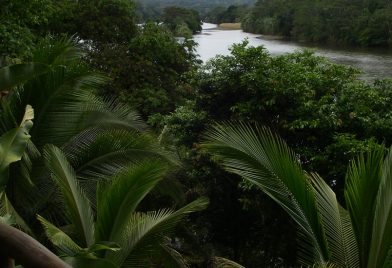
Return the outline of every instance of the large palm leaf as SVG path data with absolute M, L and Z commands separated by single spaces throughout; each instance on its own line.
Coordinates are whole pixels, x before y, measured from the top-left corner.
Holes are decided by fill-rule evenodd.
M 362 267 L 386 267 L 388 258 L 391 258 L 392 238 L 392 149 L 384 160 L 384 149 L 378 149 L 367 155 L 367 157 L 362 156 L 356 161 L 351 164 L 346 177 L 345 197 L 348 209 L 352 218 L 353 228 L 359 245 L 360 259 Z
M 97 262 L 101 260 L 123 267 L 129 267 L 128 264 L 144 263 L 149 262 L 155 253 L 163 250 L 164 237 L 174 228 L 177 223 L 189 213 L 203 209 L 209 202 L 203 198 L 195 201 L 176 211 L 168 209 L 144 213 L 135 211 L 138 205 L 142 200 L 163 177 L 167 169 L 166 162 L 151 161 L 134 164 L 107 180 L 100 182 L 97 192 L 97 199 L 96 222 L 94 222 L 90 203 L 83 191 L 79 186 L 74 169 L 70 165 L 62 152 L 54 146 L 47 146 L 44 153 L 44 157 L 56 183 L 60 189 L 64 200 L 65 211 L 68 221 L 73 227 L 73 231 L 69 235 L 65 232 L 40 216 L 39 219 L 46 229 L 46 234 L 55 246 L 63 253 L 77 259 L 71 259 L 77 263 L 83 263 L 83 258 L 93 258 Z M 115 252 L 95 253 L 91 249 L 102 241 L 111 241 L 121 245 L 121 250 Z M 94 253 L 92 256 L 84 254 L 83 252 Z
M 188 214 L 205 209 L 208 204 L 208 200 L 205 198 L 201 198 L 175 211 L 167 209 L 144 213 L 133 213 L 130 218 L 125 229 L 120 230 L 119 240 L 117 241 L 122 248 L 122 250 L 117 252 L 107 252 L 107 258 L 122 267 L 145 267 L 154 262 L 154 256 L 157 256 L 163 250 L 162 245 L 164 236 L 170 233 L 177 224 Z M 158 243 L 155 241 L 161 241 Z
M 97 210 L 96 237 L 98 241 L 102 240 L 109 241 L 116 241 L 120 239 L 122 232 L 125 228 L 131 216 L 141 201 L 163 177 L 167 169 L 164 165 L 158 162 L 150 162 L 132 166 L 118 175 L 109 182 L 100 184 L 97 193 Z
M 391 218 L 392 209 L 391 198 L 392 193 L 391 182 L 391 172 L 392 158 L 390 152 L 387 158 L 383 161 L 383 150 L 378 150 L 366 156 L 362 156 L 351 165 L 346 179 L 347 183 L 345 194 L 348 211 L 340 206 L 333 191 L 317 174 L 308 174 L 301 170 L 297 159 L 294 154 L 280 138 L 274 135 L 267 129 L 239 123 L 218 125 L 208 132 L 205 147 L 218 156 L 224 166 L 228 171 L 238 174 L 259 187 L 281 205 L 298 224 L 309 244 L 323 244 L 318 247 L 326 250 L 322 259 L 305 243 L 299 258 L 307 263 L 311 261 L 324 265 L 330 262 L 339 267 L 386 267 L 390 264 L 391 256 L 392 237 L 391 232 L 392 227 Z M 315 223 L 307 217 L 318 217 L 316 228 L 320 228 L 321 236 L 312 236 L 316 230 L 312 224 L 305 225 L 304 222 Z M 282 198 L 283 193 L 289 198 Z M 302 201 L 306 199 L 309 203 Z
M 75 235 L 78 239 L 79 243 L 83 247 L 88 247 L 94 244 L 95 238 L 93 215 L 89 201 L 80 187 L 78 181 L 77 182 L 75 172 L 66 159 L 63 153 L 57 148 L 53 146 L 47 146 L 44 152 L 44 157 L 46 160 L 47 166 L 51 173 L 53 178 L 60 190 L 64 200 L 65 210 L 69 221 L 72 225 Z
M 79 147 L 74 144 L 84 144 L 81 140 L 87 136 L 103 140 L 99 132 L 109 133 L 117 128 L 127 132 L 134 133 L 145 129 L 145 125 L 131 108 L 113 101 L 105 101 L 95 95 L 93 91 L 107 79 L 89 70 L 81 61 L 82 52 L 71 39 L 63 39 L 53 42 L 47 42 L 37 49 L 32 58 L 33 62 L 30 67 L 10 66 L 0 71 L 0 78 L 7 82 L 7 88 L 12 86 L 13 90 L 5 97 L 1 98 L 2 113 L 0 117 L 0 135 L 16 127 L 23 116 L 22 110 L 26 104 L 31 104 L 37 107 L 35 111 L 36 119 L 34 127 L 31 131 L 31 141 L 20 163 L 12 169 L 13 179 L 9 188 L 11 202 L 19 201 L 15 205 L 25 210 L 24 216 L 34 218 L 36 213 L 48 207 L 48 203 L 57 205 L 52 182 L 40 156 L 44 146 L 49 143 L 65 149 L 71 148 L 67 155 L 75 156 L 76 152 L 72 149 Z M 97 153 L 84 164 L 78 159 L 81 169 L 79 177 L 83 177 L 89 171 L 110 166 L 94 160 L 108 160 L 109 150 L 103 151 L 101 155 Z M 123 167 L 130 158 L 130 154 L 123 158 L 126 153 L 122 150 L 116 157 L 111 158 L 113 165 L 117 167 L 116 171 Z M 90 140 L 86 143 L 95 144 L 97 148 L 99 141 Z M 35 68 L 35 62 L 47 67 L 44 68 Z M 112 148 L 111 153 L 116 153 L 117 148 Z M 82 151 L 77 157 L 86 152 Z
M 253 129 L 251 126 L 240 123 L 237 125 L 231 124 L 217 125 L 206 134 L 209 142 L 204 146 L 220 157 L 224 166 L 227 170 L 243 177 L 259 187 L 267 194 L 282 206 L 298 224 L 302 241 L 300 251 L 300 261 L 305 264 L 310 264 L 314 262 L 325 263 L 329 258 L 329 254 L 326 236 L 323 229 L 322 220 L 317 208 L 316 196 L 314 192 L 309 190 L 311 187 L 311 182 L 308 176 L 301 168 L 296 156 L 280 138 L 272 134 L 268 129 L 259 127 Z

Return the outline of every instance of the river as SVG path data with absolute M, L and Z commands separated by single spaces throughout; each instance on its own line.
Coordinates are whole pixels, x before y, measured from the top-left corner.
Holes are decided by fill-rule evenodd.
M 392 51 L 353 49 L 340 49 L 323 47 L 311 46 L 295 42 L 266 39 L 259 35 L 246 33 L 241 30 L 224 30 L 216 29 L 217 25 L 208 23 L 203 23 L 203 30 L 200 34 L 194 35 L 194 40 L 198 43 L 197 52 L 200 56 L 200 59 L 205 62 L 219 54 L 224 55 L 228 55 L 230 46 L 235 43 L 239 43 L 247 38 L 250 46 L 263 46 L 268 50 L 271 55 L 279 55 L 305 49 L 313 49 L 317 55 L 323 56 L 328 58 L 334 62 L 352 66 L 362 70 L 361 78 L 365 80 L 371 80 L 379 78 L 392 78 Z

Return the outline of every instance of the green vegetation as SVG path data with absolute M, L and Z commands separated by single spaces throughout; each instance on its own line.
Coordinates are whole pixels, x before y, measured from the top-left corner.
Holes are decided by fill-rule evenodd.
M 181 28 L 187 27 L 193 34 L 201 31 L 201 19 L 198 12 L 194 10 L 182 8 L 174 6 L 166 7 L 163 12 L 163 21 L 167 26 L 171 30 L 177 35 L 181 33 L 177 27 L 183 27 Z M 192 35 L 185 36 L 189 38 Z
M 339 204 L 333 191 L 317 173 L 308 173 L 302 170 L 295 154 L 282 139 L 272 134 L 268 129 L 241 124 L 235 124 L 217 125 L 206 134 L 208 142 L 205 146 L 218 156 L 226 170 L 239 175 L 264 192 L 282 207 L 298 225 L 299 240 L 298 245 L 298 254 L 299 262 L 304 265 L 326 265 L 330 263 L 339 267 L 391 267 L 391 250 L 392 238 L 390 225 L 392 218 L 392 181 L 391 177 L 392 155 L 390 151 L 384 159 L 385 149 L 382 147 L 358 158 L 350 164 L 346 177 L 345 196 L 346 210 Z
M 229 56 L 219 56 L 203 65 L 195 55 L 195 43 L 188 38 L 200 29 L 200 14 L 192 8 L 205 12 L 228 1 L 186 1 L 160 2 L 156 19 L 163 18 L 163 24 L 151 21 L 138 26 L 136 11 L 142 5 L 126 0 L 97 0 L 69 1 L 39 0 L 33 1 L 4 1 L 0 14 L 0 168 L 0 227 L 9 224 L 28 234 L 74 267 L 232 267 L 293 267 L 299 264 L 312 267 L 391 267 L 391 153 L 387 148 L 392 145 L 392 80 L 359 81 L 359 70 L 334 64 L 307 51 L 272 57 L 263 47 L 248 47 L 247 41 L 233 46 Z M 323 33 L 328 31 L 300 21 L 297 15 L 318 20 L 322 17 L 309 17 L 296 1 L 260 1 L 244 21 L 249 24 L 264 6 L 272 17 L 260 17 L 265 31 L 302 39 L 290 26 L 309 27 L 313 31 L 302 31 L 306 36 L 316 29 Z M 361 29 L 367 31 L 369 43 L 389 38 L 383 23 L 388 21 L 386 2 L 364 3 L 373 15 Z M 210 12 L 211 20 L 233 23 L 238 22 L 247 11 L 243 5 L 252 1 L 237 1 L 234 5 Z M 343 28 L 338 15 L 327 27 L 336 27 L 335 35 Z M 323 0 L 306 6 L 324 7 Z M 357 2 L 340 11 L 350 13 Z M 372 20 L 381 27 L 367 28 Z M 347 2 L 332 1 L 331 8 Z M 283 20 L 283 13 L 296 20 Z M 314 41 L 334 41 L 328 37 Z M 175 36 L 187 37 L 180 43 Z M 356 15 L 357 22 L 365 18 Z
M 344 44 L 362 46 L 377 46 L 390 47 L 392 43 L 391 27 L 392 13 L 392 8 L 390 1 L 384 0 L 371 1 L 327 0 L 318 1 L 304 0 L 291 0 L 287 1 L 281 0 L 276 1 L 272 0 L 259 0 L 251 11 L 243 21 L 243 29 L 249 32 L 266 34 L 271 35 L 280 35 L 297 40 L 323 43 Z
M 204 131 L 214 122 L 233 120 L 249 121 L 262 123 L 281 135 L 295 151 L 299 160 L 305 168 L 311 172 L 318 171 L 335 192 L 338 200 L 343 204 L 346 167 L 351 159 L 374 148 L 379 148 L 381 143 L 391 144 L 391 121 L 389 104 L 392 85 L 390 81 L 377 81 L 372 86 L 356 79 L 358 72 L 351 68 L 333 64 L 323 58 L 314 56 L 310 51 L 274 57 L 261 47 L 248 47 L 245 43 L 233 46 L 231 55 L 217 57 L 204 66 L 194 77 L 195 94 L 194 99 L 164 118 L 165 133 L 183 152 L 182 156 L 187 163 L 186 172 L 197 189 L 204 189 L 210 195 L 210 206 L 201 216 L 200 227 L 210 226 L 208 236 L 211 244 L 218 248 L 222 244 L 226 245 L 224 252 L 246 267 L 262 267 L 276 265 L 285 267 L 296 264 L 297 255 L 291 248 L 297 248 L 294 229 L 286 224 L 291 221 L 265 195 L 261 195 L 247 183 L 241 182 L 238 177 L 221 171 L 211 160 L 210 156 L 200 148 Z M 257 248 L 263 248 L 264 252 L 260 253 Z
M 137 3 L 137 10 L 140 15 L 144 20 L 158 17 L 159 14 L 167 7 L 172 6 L 176 6 L 185 8 L 189 9 L 193 9 L 199 12 L 203 17 L 210 12 L 215 8 L 222 7 L 226 8 L 232 5 L 250 5 L 256 2 L 256 0 L 200 0 L 196 1 L 192 0 L 138 0 Z
M 209 12 L 206 16 L 205 19 L 206 22 L 217 24 L 226 23 L 238 23 L 242 21 L 245 16 L 249 11 L 249 6 L 245 5 L 237 6 L 232 5 L 227 8 L 222 7 L 218 7 Z

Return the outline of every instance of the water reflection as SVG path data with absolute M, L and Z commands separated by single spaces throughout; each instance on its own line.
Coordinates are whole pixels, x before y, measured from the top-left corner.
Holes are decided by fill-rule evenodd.
M 285 41 L 264 39 L 258 35 L 246 33 L 240 30 L 221 30 L 217 29 L 215 24 L 204 23 L 202 33 L 194 36 L 194 40 L 199 44 L 197 51 L 201 58 L 204 62 L 219 54 L 228 55 L 230 46 L 234 43 L 241 43 L 246 37 L 249 41 L 249 45 L 254 46 L 258 46 L 262 45 L 273 55 L 279 55 L 305 49 L 311 49 L 315 51 L 317 55 L 324 56 L 337 63 L 349 65 L 358 68 L 364 72 L 360 77 L 366 80 L 371 80 L 377 78 L 392 78 L 392 51 L 372 50 L 365 50 L 334 48 L 324 48 Z

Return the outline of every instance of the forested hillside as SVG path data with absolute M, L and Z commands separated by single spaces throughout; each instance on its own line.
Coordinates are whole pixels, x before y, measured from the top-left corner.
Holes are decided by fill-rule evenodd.
M 146 18 L 157 16 L 165 7 L 170 6 L 175 6 L 194 9 L 198 11 L 203 16 L 209 12 L 213 9 L 217 7 L 227 7 L 231 5 L 236 5 L 253 4 L 257 0 L 200 0 L 196 1 L 192 0 L 138 0 L 137 2 L 138 10 L 141 15 Z
M 282 35 L 288 38 L 304 41 L 365 46 L 379 46 L 388 47 L 392 46 L 392 3 L 388 0 L 372 0 L 362 1 L 340 0 L 323 0 L 319 1 L 307 0 L 258 0 L 253 9 L 243 21 L 243 27 L 245 31 L 273 35 Z

